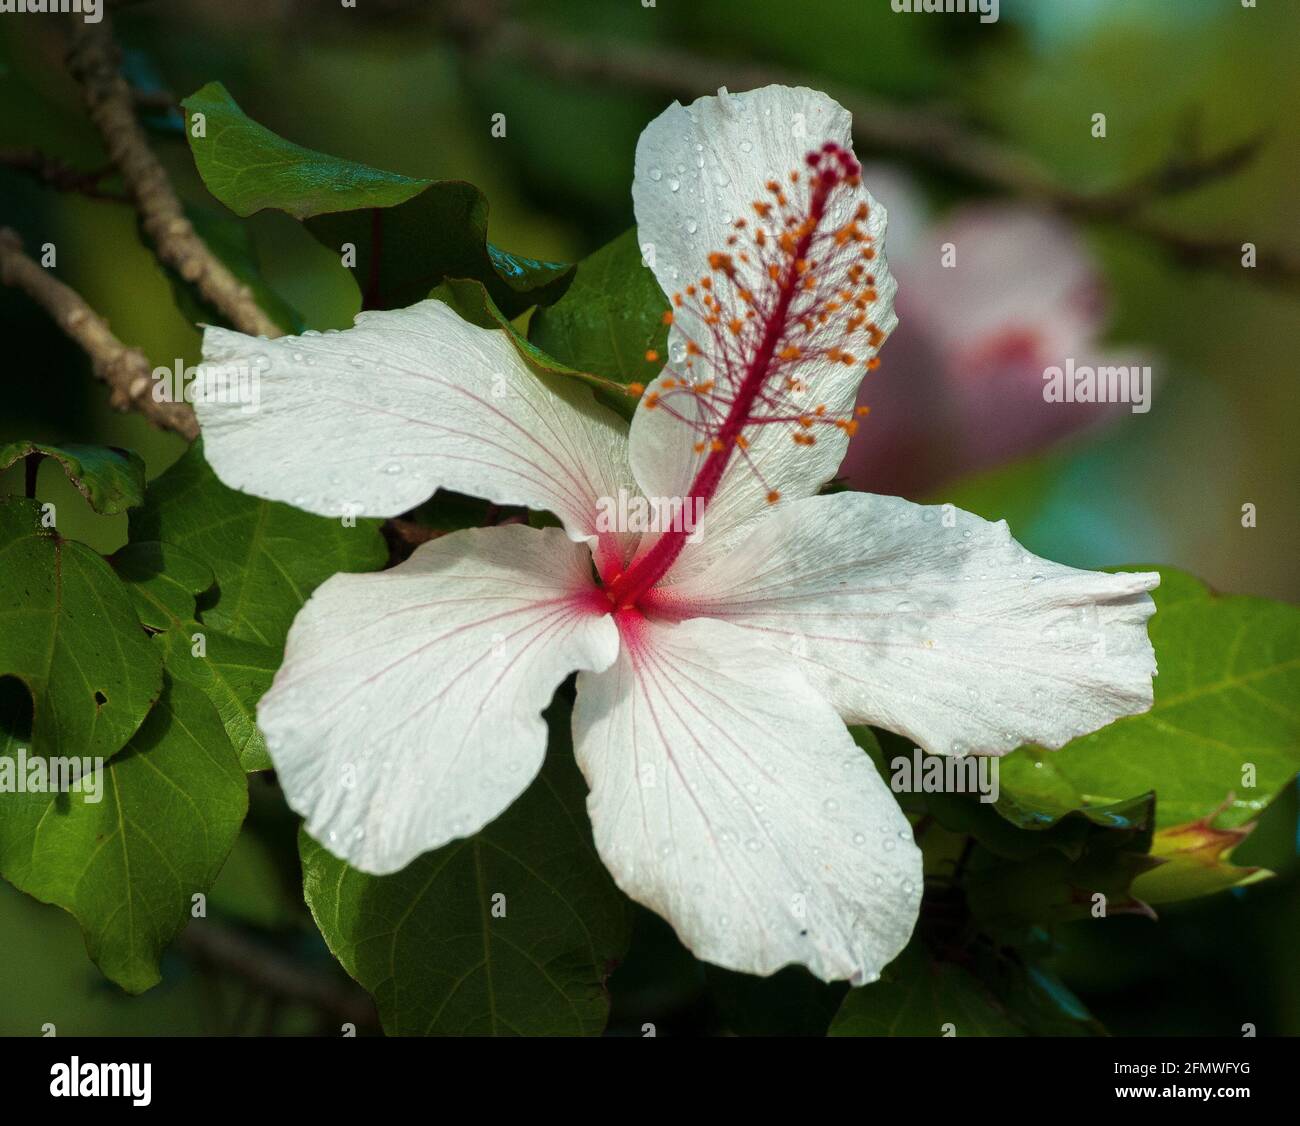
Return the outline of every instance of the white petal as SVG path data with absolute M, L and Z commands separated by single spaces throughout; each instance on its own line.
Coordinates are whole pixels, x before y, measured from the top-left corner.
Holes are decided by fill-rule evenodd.
M 687 947 L 703 960 L 746 973 L 769 974 L 790 963 L 803 964 L 824 980 L 872 980 L 906 943 L 916 920 L 921 892 L 921 857 L 906 819 L 868 757 L 854 744 L 842 722 L 786 658 L 725 623 L 699 619 L 676 625 L 639 623 L 625 628 L 620 660 L 606 672 L 580 674 L 573 721 L 576 756 L 591 788 L 588 804 L 599 853 L 622 890 L 669 921 Z
M 1010 536 L 1005 522 L 991 523 L 951 506 L 919 506 L 894 497 L 844 493 L 804 500 L 765 522 L 741 548 L 697 578 L 659 594 L 660 604 L 673 615 L 717 617 L 744 627 L 795 654 L 809 677 L 850 723 L 871 723 L 908 736 L 924 749 L 945 753 L 1004 753 L 1028 741 L 1055 748 L 1077 736 L 1151 707 L 1155 659 L 1146 628 L 1158 573 L 1107 574 L 1074 569 L 1031 555 Z
M 465 322 L 442 302 L 430 300 L 402 310 L 361 313 L 350 331 L 264 341 L 215 327 L 205 331 L 196 405 L 208 460 L 222 480 L 236 488 L 324 515 L 392 516 L 416 506 L 442 486 L 490 500 L 554 511 L 574 539 L 593 535 L 596 500 L 628 484 L 625 426 L 577 383 L 531 373 L 501 331 L 483 329 Z M 204 401 L 205 388 L 215 395 L 239 368 L 255 373 L 260 399 L 254 411 L 235 401 Z
M 644 129 L 638 144 L 633 189 L 639 240 L 665 293 L 671 296 L 708 272 L 708 253 L 725 250 L 734 220 L 742 217 L 759 227 L 752 203 L 771 198 L 764 185 L 772 178 L 787 184 L 790 170 L 806 171 L 805 156 L 828 140 L 851 149 L 851 117 L 845 109 L 825 95 L 811 89 L 771 86 L 745 93 L 701 98 L 687 108 L 675 103 Z M 772 511 L 767 492 L 779 493 L 778 506 L 814 494 L 835 475 L 847 449 L 848 435 L 829 427 L 819 427 L 817 444 L 810 448 L 793 444 L 789 425 L 770 425 L 747 430 L 748 458 L 734 454 L 707 512 L 701 537 L 684 551 L 672 573 L 678 577 L 697 572 L 744 538 L 746 525 Z M 699 432 L 664 409 L 647 409 L 643 398 L 631 428 L 631 463 L 642 492 L 648 496 L 684 498 L 708 450 L 695 452 Z M 878 296 L 870 318 L 886 336 L 897 323 L 893 310 L 895 285 L 882 252 L 887 213 L 863 187 L 845 187 L 834 195 L 824 225 L 830 231 L 847 223 L 861 201 L 870 207 L 865 227 L 879 253 L 871 265 Z M 861 332 L 839 342 L 861 362 L 849 365 L 821 360 L 801 364 L 797 376 L 809 386 L 805 397 L 809 410 L 822 403 L 833 417 L 851 412 L 868 358 L 876 353 Z M 703 382 L 718 374 L 720 362 L 709 347 L 713 332 L 688 307 L 677 309 L 669 340 L 669 357 L 679 366 L 687 338 L 706 349 L 695 361 L 693 377 Z M 753 292 L 761 294 L 767 282 L 759 262 L 736 267 Z M 706 399 L 677 403 L 691 423 L 703 422 L 709 413 Z M 648 388 L 662 393 L 664 379 L 681 378 L 682 371 L 669 369 Z
M 560 682 L 574 669 L 603 670 L 615 659 L 619 636 L 609 616 L 593 606 L 589 550 L 568 540 L 559 529 L 536 530 L 516 525 L 454 533 L 423 545 L 404 564 L 379 574 L 337 574 L 317 589 L 291 626 L 283 665 L 258 708 L 258 721 L 289 804 L 306 818 L 306 830 L 336 855 L 370 874 L 397 871 L 421 853 L 476 831 L 499 814 L 531 783 L 544 758 L 547 730 L 540 714 Z

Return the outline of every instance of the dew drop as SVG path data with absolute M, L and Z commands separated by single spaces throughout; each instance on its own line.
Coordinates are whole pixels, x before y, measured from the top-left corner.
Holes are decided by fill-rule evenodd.
M 663 173 L 661 169 L 657 167 L 654 167 L 649 170 L 648 174 L 650 179 L 655 182 L 658 182 L 662 179 Z

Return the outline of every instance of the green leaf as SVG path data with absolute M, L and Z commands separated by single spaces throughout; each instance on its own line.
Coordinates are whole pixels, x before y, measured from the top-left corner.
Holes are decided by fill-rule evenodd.
M 211 567 L 220 591 L 215 604 L 202 608 L 202 619 L 209 628 L 235 638 L 277 648 L 281 647 L 294 616 L 315 587 L 336 572 L 374 570 L 385 564 L 387 553 L 377 520 L 357 519 L 354 527 L 232 490 L 220 482 L 202 457 L 201 443 L 195 442 L 176 464 L 150 485 L 144 506 L 130 514 L 131 541 L 159 541 L 173 545 Z
M 349 242 L 356 247 L 356 276 L 367 308 L 395 308 L 415 303 L 446 277 L 471 277 L 486 283 L 497 305 L 512 317 L 533 304 L 553 301 L 568 283 L 571 267 L 509 254 L 487 241 L 488 203 L 480 191 L 469 183 L 411 178 L 307 149 L 283 138 L 246 116 L 222 85 L 212 81 L 183 101 L 192 127 L 186 132 L 199 173 L 214 196 L 238 215 L 246 216 L 267 208 L 281 210 L 305 222 L 315 237 L 337 253 Z M 204 114 L 205 136 L 195 136 L 194 114 Z
M 1001 791 L 1023 809 L 1040 811 L 1053 818 L 1067 810 L 1116 803 L 1154 789 L 1157 796 L 1157 828 L 1193 821 L 1232 801 L 1218 819 L 1223 826 L 1241 825 L 1263 809 L 1300 767 L 1300 608 L 1253 597 L 1215 595 L 1191 575 L 1161 567 L 1162 584 L 1154 593 L 1158 609 L 1148 626 L 1159 666 L 1153 709 L 1140 715 L 1124 718 L 1055 752 L 1025 747 L 1001 760 Z
M 113 515 L 142 504 L 145 488 L 145 466 L 143 460 L 132 451 L 111 447 L 77 444 L 56 446 L 28 441 L 17 441 L 0 446 L 0 471 L 7 469 L 21 459 L 32 456 L 50 458 L 58 463 L 68 478 L 84 496 L 96 513 Z
M 1254 829 L 1254 823 L 1230 828 L 1217 827 L 1216 812 L 1188 824 L 1167 827 L 1156 834 L 1150 854 L 1160 862 L 1151 870 L 1140 875 L 1133 885 L 1134 894 L 1153 904 L 1169 903 L 1216 893 L 1229 888 L 1245 886 L 1269 878 L 1273 873 L 1262 867 L 1237 865 L 1230 859 L 1236 848 Z
M 668 329 L 663 319 L 670 306 L 651 270 L 643 264 L 635 227 L 624 233 L 577 264 L 572 285 L 557 302 L 532 314 L 528 338 L 540 348 L 563 363 L 614 381 L 623 387 L 632 382 L 649 383 L 666 363 Z M 658 361 L 647 360 L 647 352 L 657 353 Z
M 874 984 L 850 990 L 830 1028 L 830 1036 L 966 1037 L 1015 1036 L 1094 1036 L 1105 1032 L 1079 1001 L 1061 982 L 1040 966 L 1027 963 L 1011 952 L 977 947 L 963 954 L 961 964 L 938 959 L 920 940 L 915 938 Z
M 1023 941 L 1026 930 L 1039 924 L 1089 916 L 1098 891 L 1106 896 L 1108 913 L 1136 912 L 1150 915 L 1150 908 L 1133 892 L 1134 881 L 1158 863 L 1147 855 L 1153 840 L 1156 795 L 1149 793 L 1119 803 L 1068 810 L 1056 815 L 1021 808 L 1003 793 L 995 806 L 971 792 L 903 788 L 896 797 L 917 826 L 927 877 L 940 882 L 927 891 L 932 902 L 940 890 L 950 890 L 960 898 L 960 906 L 1003 940 Z M 923 755 L 919 771 L 914 757 L 921 754 L 901 735 L 855 726 L 849 730 L 893 787 L 927 782 L 930 765 L 955 765 L 951 759 Z M 996 760 L 985 759 L 980 765 L 996 770 Z
M 236 837 L 247 807 L 247 784 L 213 710 L 201 694 L 183 684 L 166 684 L 161 698 L 127 748 L 110 763 L 83 777 L 81 792 L 7 792 L 0 795 L 0 872 L 21 890 L 70 912 L 81 924 L 89 954 L 103 972 L 129 992 L 138 993 L 158 983 L 160 953 L 191 917 L 192 896 L 208 891 Z M 21 740 L 21 719 L 10 706 L 3 718 L 8 735 L 0 741 L 0 764 L 31 762 Z
M 8 498 L 0 505 L 0 676 L 11 675 L 23 682 L 33 701 L 33 749 L 41 754 L 110 757 L 133 735 L 158 695 L 161 683 L 161 660 L 144 635 L 127 592 L 109 566 L 87 546 L 62 539 L 54 529 L 42 527 L 41 507 L 24 498 Z
M 1089 918 L 1104 904 L 1105 915 L 1134 914 L 1154 917 L 1150 908 L 1134 891 L 1135 881 L 1159 863 L 1146 854 L 1150 839 L 1149 825 L 1127 829 L 1093 830 L 1073 853 L 1051 848 L 1009 860 L 980 847 L 972 853 L 963 881 L 968 910 L 987 932 L 1013 939 L 1021 939 L 1025 931 L 1039 924 Z
M 879 981 L 850 991 L 831 1025 L 829 1036 L 937 1037 L 946 1035 L 973 1036 L 1011 1036 L 1023 1034 L 996 1000 L 973 974 L 953 963 L 933 961 L 919 943 L 914 941 L 883 973 Z
M 138 615 L 162 652 L 164 666 L 173 679 L 199 689 L 215 708 L 246 772 L 272 768 L 264 740 L 256 724 L 256 704 L 268 688 L 282 660 L 282 648 L 229 636 L 196 619 L 195 600 L 214 585 L 213 573 L 205 563 L 168 543 L 142 542 L 125 546 L 109 560 L 135 597 Z
M 476 835 L 428 853 L 397 874 L 374 878 L 351 869 L 303 833 L 300 838 L 306 899 L 328 945 L 349 973 L 374 995 L 386 1031 L 393 1035 L 468 1034 L 572 1035 L 600 1033 L 609 1013 L 603 980 L 628 943 L 628 908 L 594 851 L 584 802 L 586 789 L 567 745 L 568 708 L 556 707 L 550 712 L 551 743 L 544 768 L 527 792 L 497 820 Z M 493 916 L 495 896 L 503 896 L 504 916 Z
M 521 358 L 534 372 L 578 379 L 590 385 L 604 402 L 626 418 L 630 418 L 635 409 L 636 399 L 629 395 L 621 383 L 564 364 L 525 337 L 496 306 L 483 283 L 470 279 L 449 279 L 430 292 L 429 296 L 449 305 L 464 319 L 483 328 L 503 330 Z

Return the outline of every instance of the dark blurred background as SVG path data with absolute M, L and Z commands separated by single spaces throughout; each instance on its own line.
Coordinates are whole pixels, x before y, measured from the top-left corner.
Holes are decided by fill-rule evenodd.
M 1295 599 L 1299 277 L 1285 269 L 1249 270 L 1221 247 L 1252 241 L 1269 261 L 1300 259 L 1297 207 L 1300 15 L 1294 4 L 1229 0 L 1002 0 L 996 24 L 965 15 L 894 14 L 888 0 L 550 0 L 508 4 L 315 0 L 162 0 L 124 5 L 114 19 L 132 83 L 148 93 L 153 142 L 188 204 L 219 213 L 194 171 L 173 102 L 213 79 L 222 81 L 249 115 L 297 143 L 414 176 L 472 180 L 491 199 L 491 240 L 534 258 L 575 261 L 631 225 L 632 158 L 639 130 L 671 100 L 773 79 L 822 87 L 903 130 L 857 146 L 871 188 L 895 218 L 886 248 L 899 269 L 901 327 L 863 396 L 874 408 L 849 464 L 853 485 L 953 501 L 1009 522 L 1030 550 L 1080 566 L 1171 563 L 1225 591 Z M 1159 923 L 1129 917 L 1063 928 L 1057 968 L 1114 1033 L 1236 1033 L 1246 1019 L 1265 1031 L 1300 1034 L 1300 884 L 1294 790 L 1237 855 L 1280 871 L 1278 880 L 1165 912 Z M 127 999 L 86 960 L 74 921 L 0 885 L 0 1034 L 32 1034 L 48 1021 L 69 1032 L 313 1031 L 323 1019 L 313 1007 L 212 971 L 183 943 L 167 957 L 164 983 L 141 999 Z M 54 189 L 0 159 L 0 219 L 33 248 L 55 243 L 58 273 L 157 365 L 196 361 L 199 341 L 123 203 Z M 7 350 L 0 437 L 103 442 L 138 449 L 155 477 L 180 454 L 182 441 L 110 410 L 83 357 L 21 294 L 0 290 L 0 328 Z M 214 914 L 294 967 L 346 991 L 300 903 L 291 821 L 270 787 L 253 778 L 253 814 L 213 898 Z M 58 21 L 14 14 L 0 21 L 0 157 L 35 147 L 79 170 L 106 164 L 65 69 Z M 649 915 L 640 917 L 633 953 L 613 979 L 615 1031 L 658 1020 L 661 1033 L 734 1029 L 720 988 Z M 350 275 L 290 217 L 263 213 L 245 221 L 266 279 L 312 328 L 346 327 L 359 303 Z M 1155 384 L 1152 410 L 1043 411 L 1041 368 L 1065 358 L 1151 364 Z M 61 504 L 60 525 L 105 552 L 125 542 L 125 518 L 96 518 L 47 463 L 40 486 Z M 977 279 L 934 276 L 941 245 L 951 239 L 981 264 Z M 980 163 L 984 142 L 1047 174 L 1053 189 Z M 907 132 L 909 121 L 942 122 L 959 138 L 958 157 Z M 1091 135 L 1094 113 L 1106 113 L 1106 138 Z M 1242 505 L 1255 505 L 1257 527 L 1242 527 Z M 506 114 L 506 137 L 490 135 L 495 113 Z

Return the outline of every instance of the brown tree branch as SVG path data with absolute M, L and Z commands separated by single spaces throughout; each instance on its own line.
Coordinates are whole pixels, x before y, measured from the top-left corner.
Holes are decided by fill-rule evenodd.
M 111 167 L 85 172 L 76 169 L 63 160 L 49 155 L 36 148 L 0 148 L 0 165 L 26 174 L 46 185 L 60 190 L 73 191 L 92 198 L 122 202 L 128 202 L 125 193 L 100 187 L 101 182 L 115 172 Z
M 259 308 L 250 290 L 211 251 L 193 229 L 163 167 L 150 148 L 136 116 L 131 88 L 119 72 L 120 54 L 113 39 L 108 14 L 98 23 L 71 20 L 67 65 L 81 86 L 91 119 L 100 134 L 109 157 L 117 169 L 159 259 L 196 287 L 202 297 L 238 330 L 252 335 L 281 336 L 280 328 Z
M 311 972 L 273 948 L 256 941 L 239 931 L 211 920 L 195 920 L 186 927 L 179 939 L 179 947 L 199 964 L 239 978 L 257 990 L 275 998 L 303 1004 L 342 1023 L 351 1023 L 358 1028 L 378 1029 L 379 1023 L 373 1001 L 360 987 Z
M 20 239 L 12 230 L 0 227 L 0 283 L 22 290 L 47 312 L 64 333 L 81 346 L 90 358 L 94 374 L 110 387 L 110 403 L 120 411 L 137 410 L 156 426 L 173 431 L 192 441 L 199 429 L 192 409 L 187 403 L 159 402 L 153 396 L 154 381 L 149 361 L 140 349 L 127 347 L 112 333 L 106 320 L 95 312 L 75 290 L 60 281 L 24 253 Z
M 835 88 L 831 92 L 852 113 L 854 135 L 861 155 L 895 154 L 1080 219 L 1107 221 L 1153 243 L 1183 263 L 1292 286 L 1300 284 L 1300 260 L 1294 255 L 1259 247 L 1255 270 L 1241 268 L 1241 244 L 1258 239 L 1182 231 L 1139 214 L 1151 203 L 1236 173 L 1257 154 L 1259 143 L 1255 138 L 1194 160 L 1173 158 L 1131 183 L 1098 191 L 1080 191 L 1058 180 L 1038 162 L 942 113 L 900 106 L 874 96 Z M 714 92 L 723 85 L 740 91 L 768 85 L 825 85 L 807 76 L 780 68 L 702 55 L 657 45 L 652 48 L 624 42 L 571 39 L 507 17 L 492 0 L 447 0 L 442 9 L 443 25 L 473 58 L 500 57 L 522 62 L 563 80 L 585 82 L 618 89 L 631 87 L 669 97 L 691 97 Z

